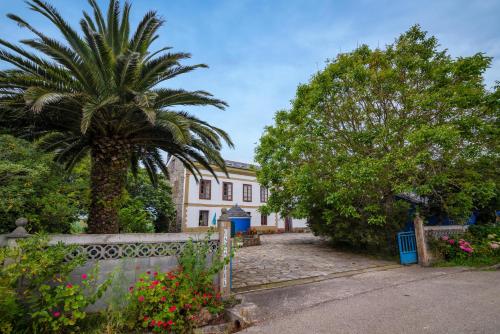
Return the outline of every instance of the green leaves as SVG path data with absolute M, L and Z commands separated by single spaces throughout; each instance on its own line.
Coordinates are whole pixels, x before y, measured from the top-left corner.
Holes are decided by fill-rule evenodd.
M 498 150 L 492 149 L 492 142 L 498 142 L 498 131 L 492 130 L 498 122 L 498 88 L 493 92 L 487 91 L 483 85 L 483 73 L 492 59 L 479 53 L 471 57 L 453 59 L 444 51 L 438 49 L 438 41 L 415 25 L 384 49 L 370 49 L 366 44 L 348 53 L 340 54 L 306 84 L 299 86 L 290 111 L 277 111 L 274 125 L 266 129 L 256 150 L 256 160 L 263 167 L 258 172 L 259 181 L 272 191 L 268 204 L 270 210 L 301 217 L 308 217 L 312 228 L 318 233 L 330 236 L 334 241 L 362 247 L 375 246 L 386 247 L 407 219 L 407 204 L 394 199 L 399 192 L 413 192 L 429 199 L 428 215 L 447 215 L 456 221 L 464 221 L 473 210 L 480 209 L 498 195 Z
M 178 157 L 196 171 L 191 161 L 204 165 L 215 164 L 224 169 L 220 151 L 222 142 L 232 145 L 230 138 L 225 132 L 185 113 L 171 109 L 181 105 L 200 106 L 211 105 L 223 110 L 228 104 L 204 91 L 187 91 L 180 89 L 158 89 L 157 85 L 177 76 L 207 65 L 201 64 L 182 66 L 181 61 L 190 57 L 190 53 L 166 53 L 171 47 L 164 47 L 156 51 L 149 50 L 163 21 L 155 11 L 148 12 L 133 31 L 130 26 L 130 3 L 121 4 L 119 0 L 109 0 L 107 13 L 102 12 L 95 0 L 89 0 L 93 14 L 84 13 L 80 22 L 81 32 L 72 28 L 52 5 L 39 0 L 29 0 L 28 7 L 46 19 L 63 35 L 63 40 L 59 41 L 47 36 L 18 15 L 9 14 L 9 18 L 34 34 L 36 38 L 20 41 L 33 50 L 25 50 L 15 44 L 0 40 L 0 59 L 10 64 L 15 70 L 0 71 L 0 97 L 2 112 L 0 127 L 10 132 L 34 138 L 57 132 L 67 137 L 67 142 L 54 147 L 59 152 L 66 150 L 57 159 L 71 169 L 96 142 L 113 138 L 129 143 L 134 151 L 150 151 L 154 148 Z M 164 162 L 155 158 L 142 162 L 164 170 Z M 77 136 L 81 145 L 75 146 Z M 147 157 L 144 153 L 135 157 Z

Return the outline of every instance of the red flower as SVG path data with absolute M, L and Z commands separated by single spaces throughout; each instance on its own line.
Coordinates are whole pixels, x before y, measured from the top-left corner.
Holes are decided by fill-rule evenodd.
M 73 287 L 72 284 L 68 284 L 67 283 L 66 288 L 71 289 Z
M 162 289 L 164 292 L 166 290 L 166 286 L 163 286 Z
M 148 316 L 144 316 L 143 320 L 146 321 L 150 320 L 149 319 L 149 317 Z
M 53 316 L 57 318 L 61 315 L 61 313 L 57 311 L 55 311 L 54 313 L 53 311 Z
M 130 288 L 129 286 L 129 291 L 132 292 L 133 292 L 134 288 L 132 285 Z
M 149 271 L 145 272 L 149 275 L 152 273 Z
M 158 272 L 154 272 L 153 275 L 156 276 L 158 275 Z
M 179 282 L 175 282 L 176 287 L 177 287 L 181 284 Z
M 81 277 L 83 280 L 87 279 L 88 278 L 87 274 L 82 274 Z
M 177 308 L 176 307 L 175 305 L 174 305 L 170 307 L 169 310 L 171 312 L 175 312 Z
M 140 278 L 139 281 L 142 282 L 145 280 L 142 278 Z
M 154 320 L 152 320 L 150 324 L 150 326 L 155 326 L 156 325 L 156 321 Z
M 160 283 L 158 282 L 160 281 L 156 280 L 152 282 L 153 285 L 157 285 Z
M 171 326 L 172 324 L 173 326 L 173 321 L 172 320 L 168 320 L 167 323 L 167 325 Z
M 164 295 L 161 299 L 162 302 L 165 302 L 166 301 L 166 297 Z
M 138 297 L 138 301 L 141 302 L 143 302 L 145 298 L 145 297 L 141 295 L 141 296 Z
M 157 320 L 157 326 L 162 326 L 163 325 L 163 321 L 159 320 L 158 322 Z

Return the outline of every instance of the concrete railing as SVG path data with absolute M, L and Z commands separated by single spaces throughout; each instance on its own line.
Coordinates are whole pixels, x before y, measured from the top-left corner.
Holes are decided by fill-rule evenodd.
M 437 259 L 435 255 L 432 251 L 430 247 L 430 241 L 440 238 L 443 236 L 459 235 L 464 234 L 467 230 L 469 226 L 467 225 L 458 225 L 436 226 L 423 226 L 423 220 L 417 215 L 414 221 L 415 234 L 417 243 L 418 261 L 420 265 L 424 266 L 428 266 Z
M 63 234 L 49 235 L 49 245 L 54 245 L 61 242 L 67 245 L 76 245 L 75 251 L 68 255 L 68 260 L 78 255 L 83 255 L 87 260 L 86 264 L 73 271 L 70 276 L 69 282 L 79 282 L 82 274 L 87 273 L 97 264 L 99 268 L 99 275 L 98 282 L 102 282 L 109 274 L 114 273 L 118 276 L 124 291 L 138 280 L 140 275 L 147 271 L 170 271 L 178 267 L 178 258 L 188 241 L 198 242 L 207 238 L 207 233 L 131 233 L 127 234 L 89 234 L 67 235 Z M 223 247 L 220 256 L 227 257 L 230 253 L 231 240 L 229 219 L 223 213 L 218 221 L 218 228 L 209 237 L 210 253 L 206 261 L 211 261 L 219 248 Z M 26 218 L 16 220 L 17 229 L 10 234 L 0 235 L 0 246 L 16 247 L 16 240 L 30 237 L 24 227 L 27 222 Z M 222 295 L 226 296 L 230 293 L 229 266 L 225 266 L 223 270 L 214 282 L 219 288 Z M 97 304 L 97 308 L 104 307 L 103 301 Z

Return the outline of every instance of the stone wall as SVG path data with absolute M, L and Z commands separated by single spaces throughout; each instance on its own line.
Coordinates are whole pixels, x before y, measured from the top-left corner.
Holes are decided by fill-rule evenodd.
M 75 253 L 68 255 L 68 259 L 82 253 L 87 259 L 87 263 L 70 274 L 69 282 L 80 283 L 82 274 L 88 274 L 97 265 L 99 269 L 98 284 L 106 279 L 112 272 L 115 276 L 114 287 L 108 290 L 105 296 L 94 305 L 91 310 L 101 309 L 106 307 L 112 299 L 117 300 L 123 300 L 130 286 L 138 280 L 139 276 L 147 271 L 169 271 L 175 269 L 178 264 L 177 259 L 188 241 L 192 240 L 196 242 L 202 240 L 206 237 L 206 233 L 155 233 L 130 233 L 132 234 L 62 235 L 51 235 L 49 244 L 53 245 L 61 242 L 67 245 L 77 245 Z M 30 237 L 23 228 L 24 233 L 12 233 L 8 235 L 0 235 L 0 247 L 15 246 L 15 242 L 20 238 Z M 211 251 L 207 258 L 207 263 L 211 262 L 220 246 L 221 233 L 228 232 L 222 229 L 217 233 L 211 234 L 209 244 L 210 242 Z M 213 283 L 219 285 L 220 280 L 218 276 Z
M 174 157 L 167 166 L 169 174 L 170 181 L 172 189 L 172 198 L 176 211 L 176 216 L 175 223 L 170 226 L 169 232 L 182 232 L 182 225 L 183 217 L 182 217 L 184 201 L 184 190 L 185 176 L 184 167 L 181 161 Z

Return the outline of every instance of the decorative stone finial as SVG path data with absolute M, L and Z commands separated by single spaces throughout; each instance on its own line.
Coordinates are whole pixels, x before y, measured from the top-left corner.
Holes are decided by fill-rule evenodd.
M 230 220 L 228 214 L 227 215 L 227 210 L 226 208 L 222 208 L 221 210 L 221 214 L 219 218 L 218 217 L 218 221 L 228 221 Z
M 7 238 L 25 238 L 30 236 L 30 234 L 26 231 L 25 227 L 29 221 L 25 218 L 23 217 L 19 217 L 15 222 L 16 226 L 17 226 L 15 230 L 9 234 L 7 234 Z

